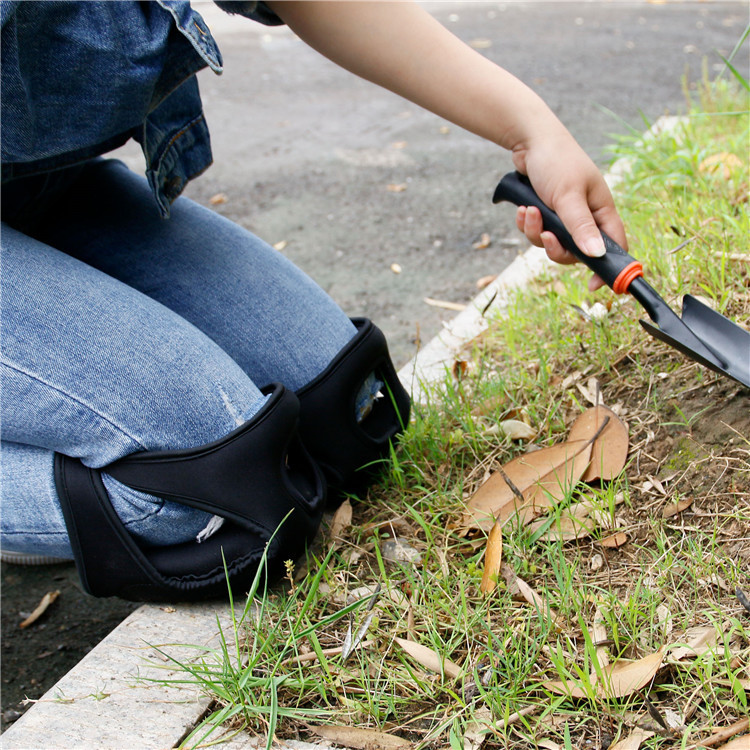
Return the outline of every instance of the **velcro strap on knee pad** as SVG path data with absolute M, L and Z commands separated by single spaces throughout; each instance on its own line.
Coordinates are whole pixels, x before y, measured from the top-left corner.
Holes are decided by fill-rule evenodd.
M 409 418 L 410 399 L 399 379 L 389 354 L 385 336 L 369 319 L 355 317 L 352 321 L 358 330 L 356 334 L 336 356 L 323 372 L 297 392 L 301 404 L 300 431 L 303 440 L 313 456 L 323 467 L 330 488 L 353 492 L 360 490 L 372 476 L 389 452 L 391 440 L 407 426 Z M 362 384 L 372 372 L 383 384 L 381 390 L 382 396 L 374 401 L 371 413 L 358 424 L 356 412 L 356 401 Z
M 277 384 L 263 390 L 271 395 L 257 416 L 222 439 L 194 449 L 135 453 L 98 470 L 86 467 L 77 459 L 57 454 L 54 466 L 57 489 L 82 583 L 88 592 L 97 596 L 117 596 L 137 600 L 191 600 L 226 595 L 226 573 L 233 587 L 249 586 L 266 551 L 266 576 L 271 581 L 283 574 L 285 561 L 298 558 L 317 532 L 325 502 L 325 479 L 297 436 L 299 403 L 295 395 Z M 138 544 L 126 529 L 112 505 L 100 476 L 103 471 L 132 488 L 222 516 L 226 520 L 216 533 L 204 541 L 154 547 Z

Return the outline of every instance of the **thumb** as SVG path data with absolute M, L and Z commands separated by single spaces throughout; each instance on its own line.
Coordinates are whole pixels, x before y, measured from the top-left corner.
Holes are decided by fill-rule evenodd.
M 592 257 L 600 257 L 604 255 L 606 250 L 600 230 L 585 197 L 568 191 L 558 202 L 555 210 L 578 247 L 586 255 Z

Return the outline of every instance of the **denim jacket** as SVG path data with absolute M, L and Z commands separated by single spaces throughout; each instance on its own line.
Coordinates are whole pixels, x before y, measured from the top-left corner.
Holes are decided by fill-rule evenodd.
M 186 0 L 154 0 L 147 2 L 74 1 L 39 2 L 27 0 L 2 0 L 0 7 L 1 32 L 2 182 L 71 166 L 121 146 L 131 137 L 140 142 L 146 161 L 146 174 L 162 215 L 168 216 L 170 203 L 181 193 L 188 181 L 206 169 L 212 161 L 209 133 L 203 114 L 195 73 L 208 65 L 218 75 L 222 70 L 221 53 L 205 22 Z M 272 25 L 282 23 L 262 2 L 215 2 L 221 9 Z

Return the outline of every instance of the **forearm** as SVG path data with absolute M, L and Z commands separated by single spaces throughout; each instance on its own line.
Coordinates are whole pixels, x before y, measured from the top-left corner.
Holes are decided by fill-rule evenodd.
M 283 0 L 268 3 L 304 41 L 341 66 L 360 76 L 388 89 L 456 124 L 505 148 L 512 149 L 550 132 L 565 133 L 564 128 L 542 100 L 519 80 L 462 42 L 413 2 L 318 2 L 314 0 Z

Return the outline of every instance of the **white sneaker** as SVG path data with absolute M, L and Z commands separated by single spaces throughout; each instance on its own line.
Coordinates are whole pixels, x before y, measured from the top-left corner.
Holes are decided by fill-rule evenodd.
M 45 565 L 72 562 L 72 560 L 39 554 L 18 552 L 5 550 L 0 550 L 0 561 L 7 563 L 21 565 Z

